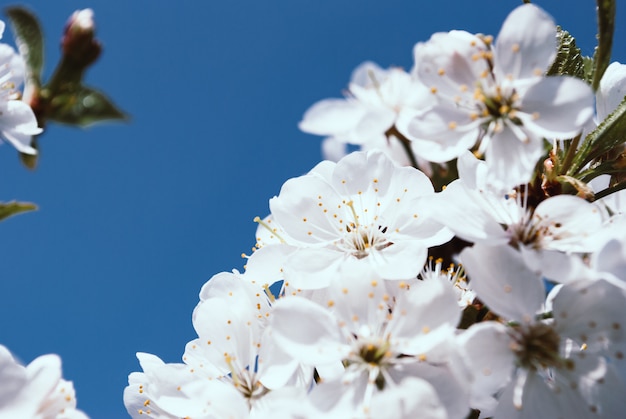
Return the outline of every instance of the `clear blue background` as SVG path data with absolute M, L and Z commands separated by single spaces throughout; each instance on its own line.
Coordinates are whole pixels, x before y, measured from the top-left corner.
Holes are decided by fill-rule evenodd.
M 433 32 L 459 29 L 496 35 L 506 15 L 521 1 L 469 1 L 274 0 L 186 1 L 146 0 L 118 1 L 38 0 L 27 4 L 40 18 L 46 34 L 47 75 L 58 59 L 58 45 L 65 20 L 75 9 L 91 7 L 95 10 L 99 36 L 105 46 L 100 61 L 87 73 L 87 82 L 106 91 L 132 118 L 128 124 L 99 125 L 83 131 L 52 124 L 41 139 L 41 163 L 34 173 L 23 169 L 10 145 L 0 147 L 0 200 L 18 199 L 36 202 L 41 210 L 0 223 L 0 341 L 26 363 L 44 353 L 59 353 L 63 359 L 64 376 L 75 383 L 79 406 L 93 418 L 127 418 L 121 395 L 130 372 L 140 370 L 134 354 L 139 350 L 156 354 L 168 362 L 179 362 L 186 342 L 196 337 L 190 321 L 201 285 L 215 273 L 243 267 L 240 255 L 254 245 L 254 216 L 268 213 L 268 202 L 286 179 L 307 172 L 320 158 L 319 139 L 299 132 L 296 125 L 305 110 L 318 99 L 340 96 L 353 69 L 364 60 L 411 68 L 413 43 L 428 39 Z M 576 37 L 585 54 L 591 54 L 595 43 L 595 2 L 547 0 L 539 3 Z M 614 59 L 625 61 L 626 15 L 619 10 Z M 13 42 L 7 30 L 5 42 Z

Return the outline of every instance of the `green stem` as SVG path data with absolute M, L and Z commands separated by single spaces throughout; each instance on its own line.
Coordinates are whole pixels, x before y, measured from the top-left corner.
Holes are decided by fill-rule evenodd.
M 618 184 L 603 190 L 595 194 L 595 199 L 597 200 L 609 195 L 620 190 L 626 189 L 626 182 L 622 182 Z
M 609 64 L 613 40 L 614 25 L 615 17 L 615 0 L 597 0 L 598 35 L 598 45 L 594 59 L 595 68 L 592 83 L 592 87 L 595 92 L 604 73 Z

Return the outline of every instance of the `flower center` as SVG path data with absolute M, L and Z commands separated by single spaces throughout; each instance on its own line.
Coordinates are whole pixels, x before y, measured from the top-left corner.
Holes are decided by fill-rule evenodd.
M 352 224 L 346 227 L 347 235 L 342 241 L 342 243 L 352 255 L 359 259 L 361 259 L 369 255 L 370 251 L 373 249 L 379 251 L 391 245 L 392 243 L 388 241 L 385 235 L 387 227 L 378 226 L 378 229 L 372 229 L 367 226 L 362 226 L 351 223 Z
M 524 326 L 514 326 L 516 332 L 513 336 L 515 342 L 512 348 L 516 355 L 520 366 L 530 370 L 536 370 L 551 367 L 559 367 L 563 364 L 559 353 L 560 335 L 549 325 L 541 323 Z
M 354 365 L 361 371 L 366 370 L 369 376 L 369 381 L 374 384 L 378 390 L 383 390 L 385 385 L 385 381 L 384 370 L 390 365 L 392 356 L 389 342 L 366 342 L 361 345 L 358 350 L 358 354 L 346 361 L 347 366 Z
M 526 215 L 517 223 L 510 225 L 507 229 L 511 236 L 510 244 L 517 248 L 519 244 L 525 245 L 537 250 L 549 248 L 549 244 L 553 241 L 562 238 L 562 233 L 558 231 L 562 226 L 561 223 L 550 220 L 550 221 L 543 219 L 536 214 L 532 215 L 527 211 Z
M 346 224 L 345 230 L 347 234 L 336 244 L 339 247 L 344 251 L 351 254 L 359 259 L 366 258 L 372 249 L 379 251 L 393 244 L 392 242 L 387 239 L 386 234 L 388 227 L 380 225 L 375 228 L 375 224 L 364 225 L 359 223 L 360 218 L 355 209 L 352 201 L 345 203 L 351 210 L 353 221 Z
M 480 84 L 476 89 L 474 95 L 475 98 L 484 105 L 482 112 L 482 116 L 487 117 L 491 117 L 492 120 L 507 119 L 514 123 L 516 125 L 522 125 L 522 123 L 516 115 L 518 107 L 519 96 L 514 89 L 510 89 L 508 92 L 500 86 L 495 86 L 495 90 L 487 94 Z
M 245 397 L 249 404 L 254 400 L 266 395 L 270 390 L 263 386 L 262 383 L 257 380 L 256 373 L 247 369 L 239 369 L 235 366 L 231 357 L 227 357 L 226 361 L 231 371 L 230 378 L 235 388 Z

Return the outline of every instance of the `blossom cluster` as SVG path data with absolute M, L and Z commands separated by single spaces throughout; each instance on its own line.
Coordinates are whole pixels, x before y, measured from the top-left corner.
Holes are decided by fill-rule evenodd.
M 270 215 L 257 221 L 256 243 L 243 271 L 218 273 L 203 286 L 191 319 L 198 337 L 187 343 L 181 363 L 167 363 L 149 353 L 137 353 L 143 372 L 132 372 L 123 400 L 132 418 L 317 418 L 450 418 L 623 417 L 626 405 L 626 219 L 623 192 L 602 193 L 617 184 L 612 176 L 588 176 L 602 161 L 587 162 L 585 176 L 570 167 L 582 134 L 594 136 L 610 120 L 624 97 L 626 67 L 614 62 L 607 70 L 595 95 L 586 80 L 568 75 L 546 75 L 557 53 L 557 29 L 550 15 L 530 3 L 513 10 L 496 38 L 459 31 L 437 34 L 414 48 L 415 67 L 408 73 L 396 68 L 385 70 L 368 61 L 355 70 L 345 99 L 327 99 L 310 107 L 299 126 L 306 132 L 327 136 L 323 148 L 327 158 L 304 175 L 288 180 L 269 202 Z M 432 183 L 442 166 L 450 174 L 443 189 Z M 345 144 L 361 146 L 361 151 L 345 154 Z M 622 143 L 610 151 L 621 156 Z
M 150 353 L 137 353 L 142 372 L 132 372 L 122 398 L 132 418 L 367 418 L 570 418 L 623 418 L 626 389 L 626 163 L 626 65 L 590 66 L 604 74 L 596 87 L 577 58 L 558 56 L 565 36 L 546 12 L 530 3 L 512 10 L 496 38 L 458 30 L 437 34 L 414 47 L 415 66 L 409 72 L 365 62 L 353 72 L 346 99 L 325 99 L 311 106 L 300 123 L 301 131 L 324 136 L 324 159 L 306 174 L 286 181 L 277 196 L 269 200 L 270 214 L 258 222 L 253 252 L 245 257 L 245 271 L 220 272 L 204 284 L 191 318 L 197 337 L 186 344 L 181 363 L 167 363 Z M 45 354 L 24 367 L 5 347 L 0 345 L 0 418 L 82 419 L 72 383 L 62 378 L 60 357 Z M 18 89 L 30 69 L 10 45 L 0 44 L 0 136 L 23 154 L 37 154 L 31 139 L 42 132 L 35 114 Z M 63 42 L 64 54 L 80 57 L 83 68 L 97 59 L 101 46 L 93 37 L 92 11 L 86 10 L 72 15 Z M 553 70 L 555 59 L 571 59 L 580 71 Z M 348 144 L 361 150 L 347 154 Z

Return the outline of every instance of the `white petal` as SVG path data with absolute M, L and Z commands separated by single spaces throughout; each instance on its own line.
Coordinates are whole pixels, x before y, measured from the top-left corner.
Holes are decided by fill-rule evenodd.
M 470 285 L 480 299 L 492 310 L 500 315 L 512 320 L 531 321 L 544 302 L 545 290 L 540 275 L 528 269 L 522 258 L 521 254 L 509 246 L 489 246 L 476 244 L 471 248 L 466 248 L 461 253 L 460 258 L 470 278 Z
M 497 394 L 509 381 L 515 368 L 515 354 L 509 349 L 512 342 L 505 325 L 490 321 L 473 325 L 458 338 L 459 342 L 463 349 L 469 367 L 474 373 L 474 379 L 471 386 L 472 392 L 472 407 L 482 411 L 487 407 L 493 407 L 493 395 Z
M 5 347 L 0 345 L 0 412 L 14 401 L 18 396 L 21 390 L 26 385 L 27 381 L 25 368 L 17 363 L 9 352 Z
M 342 263 L 351 256 L 343 252 L 326 248 L 319 249 L 309 248 L 301 248 L 290 255 L 287 259 L 284 266 L 284 277 L 291 287 L 296 289 L 313 290 L 324 288 L 328 286 L 338 271 Z
M 26 154 L 36 154 L 36 150 L 31 146 L 32 136 L 40 134 L 43 130 L 38 127 L 36 118 L 31 108 L 26 103 L 16 100 L 11 100 L 6 103 L 6 107 L 2 111 L 0 118 L 0 133 L 3 139 L 9 142 L 19 151 Z
M 462 180 L 457 180 L 448 185 L 446 189 L 437 195 L 432 204 L 435 211 L 433 215 L 435 219 L 444 224 L 460 237 L 471 242 L 488 242 L 493 245 L 508 243 L 509 239 L 505 231 L 492 214 L 480 205 L 474 194 L 467 190 Z
M 626 290 L 619 288 L 607 281 L 601 279 L 594 281 L 577 281 L 564 285 L 553 300 L 553 310 L 555 322 L 555 326 L 561 334 L 577 341 L 580 345 L 585 344 L 592 349 L 598 345 L 603 346 L 612 341 L 624 341 L 623 332 L 626 328 Z
M 446 410 L 448 419 L 462 419 L 466 418 L 469 411 L 469 382 L 467 378 L 463 373 L 463 369 L 453 358 L 449 357 L 441 362 L 422 362 L 410 365 L 411 375 L 418 377 L 427 381 L 431 384 L 437 393 L 439 401 Z
M 456 296 L 452 284 L 444 281 L 422 281 L 414 284 L 408 292 L 401 295 L 394 310 L 394 316 L 388 327 L 392 335 L 398 339 L 405 339 L 416 340 L 429 339 L 431 332 L 441 327 L 455 328 L 461 316 L 458 306 Z
M 321 145 L 322 151 L 322 155 L 325 160 L 329 160 L 334 162 L 338 161 L 342 158 L 347 155 L 347 150 L 346 143 L 339 140 L 333 137 L 328 137 L 323 140 Z
M 506 123 L 502 131 L 493 134 L 488 144 L 486 152 L 486 160 L 489 174 L 495 186 L 503 190 L 509 190 L 520 184 L 524 184 L 530 181 L 535 167 L 539 158 L 543 154 L 542 141 L 531 133 L 525 132 L 527 138 L 519 138 L 518 134 L 511 129 Z
M 444 419 L 448 417 L 445 410 L 440 401 L 435 390 L 427 381 L 414 377 L 408 377 L 397 386 L 375 394 L 372 399 L 370 414 L 372 418 L 383 418 L 385 417 L 403 419 L 419 418 L 430 419 Z
M 275 219 L 280 224 L 290 237 L 302 243 L 315 244 L 322 244 L 331 242 L 337 238 L 337 232 L 340 227 L 344 229 L 337 220 L 343 219 L 343 212 L 339 212 L 339 217 L 334 221 L 332 215 L 336 212 L 324 212 L 324 209 L 333 209 L 343 201 L 332 186 L 317 176 L 311 175 L 306 175 L 296 178 L 290 179 L 283 184 L 279 196 L 271 199 L 270 204 L 271 212 Z
M 612 62 L 608 67 L 603 75 L 598 89 L 596 93 L 596 99 L 597 117 L 599 122 L 605 119 L 623 101 L 626 94 L 626 65 L 616 62 Z
M 21 86 L 24 82 L 25 70 L 25 66 L 23 58 L 9 45 L 2 43 L 0 45 L 0 63 L 4 64 L 0 70 L 0 76 L 1 74 L 4 82 L 13 83 L 17 87 Z
M 626 243 L 615 240 L 610 240 L 600 251 L 595 258 L 598 269 L 611 274 L 623 281 L 626 287 Z
M 395 243 L 380 251 L 370 253 L 368 257 L 371 267 L 377 274 L 386 279 L 390 279 L 394 280 L 415 278 L 426 262 L 428 246 L 422 243 L 415 241 L 407 241 L 405 242 Z
M 381 83 L 388 77 L 389 72 L 383 69 L 377 64 L 371 61 L 367 61 L 362 63 L 353 71 L 350 79 L 350 83 L 365 88 L 372 88 Z
M 318 305 L 300 297 L 289 297 L 279 300 L 276 304 L 270 322 L 272 336 L 283 349 L 287 353 L 292 357 L 307 365 L 324 364 L 343 359 L 351 348 L 344 344 L 344 339 L 337 324 L 337 320 L 329 312 Z
M 241 277 L 249 282 L 260 286 L 271 285 L 279 280 L 283 279 L 284 266 L 287 259 L 298 248 L 284 244 L 277 244 L 275 245 L 266 245 L 251 254 L 246 263 L 246 271 Z
M 475 144 L 478 138 L 480 120 L 472 121 L 470 113 L 455 107 L 441 105 L 437 105 L 417 115 L 403 127 L 403 132 L 413 141 L 413 148 L 417 154 L 428 160 L 436 162 L 446 162 L 458 156 Z
M 301 363 L 296 360 L 283 351 L 281 346 L 277 345 L 269 332 L 270 328 L 267 328 L 262 340 L 261 347 L 259 352 L 257 378 L 266 387 L 273 390 L 283 387 L 288 384 L 293 384 L 304 387 L 309 387 L 313 378 L 313 371 L 312 367 L 303 367 Z
M 538 135 L 548 138 L 571 138 L 580 132 L 585 124 L 592 118 L 594 111 L 594 97 L 591 88 L 584 82 L 576 78 L 564 76 L 542 78 L 527 90 L 521 100 L 519 117 L 526 128 Z
M 568 195 L 559 195 L 542 201 L 536 208 L 533 218 L 541 228 L 545 237 L 541 244 L 542 248 L 571 252 L 591 252 L 597 248 L 597 244 L 592 239 L 593 234 L 602 228 L 602 215 L 596 206 L 579 197 Z
M 486 60 L 476 60 L 472 58 L 487 50 L 486 46 L 477 36 L 464 31 L 452 31 L 444 33 L 434 33 L 427 43 L 418 43 L 414 48 L 414 54 L 415 68 L 413 72 L 428 88 L 435 87 L 438 91 L 449 97 L 463 93 L 461 86 L 472 88 L 484 70 L 489 69 Z
M 354 128 L 367 112 L 367 108 L 355 100 L 337 99 L 327 99 L 316 103 L 306 111 L 302 121 L 299 123 L 299 127 L 302 131 L 318 135 L 333 136 L 337 137 L 350 131 Z
M 385 193 L 390 187 L 390 183 L 392 179 L 400 169 L 383 153 L 377 150 L 366 152 L 352 153 L 338 162 L 332 176 L 332 184 L 335 189 L 346 195 L 353 195 L 362 194 L 369 190 L 373 190 L 376 187 Z M 420 171 L 414 170 L 417 174 L 415 176 L 423 175 Z
M 495 50 L 494 65 L 497 78 L 501 80 L 508 76 L 517 79 L 536 77 L 543 74 L 551 64 L 556 54 L 556 27 L 552 18 L 543 10 L 532 4 L 525 4 L 512 11 L 506 19 L 497 37 Z

